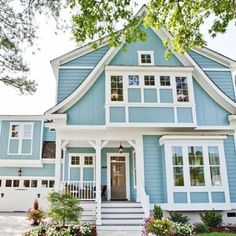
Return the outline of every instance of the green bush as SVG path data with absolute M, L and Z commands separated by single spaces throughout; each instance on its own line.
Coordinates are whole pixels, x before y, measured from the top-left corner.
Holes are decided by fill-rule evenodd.
M 37 200 L 35 200 L 33 207 L 34 208 L 29 209 L 28 213 L 27 211 L 27 216 L 28 220 L 32 221 L 33 223 L 31 224 L 35 225 L 39 225 L 41 223 L 42 219 L 44 219 L 46 215 L 46 214 L 43 210 L 39 208 L 39 204 Z
M 147 235 L 152 234 L 160 236 L 166 236 L 170 235 L 172 231 L 172 227 L 171 222 L 167 219 L 158 219 L 148 218 L 145 223 L 145 229 L 142 231 Z
M 174 232 L 176 233 L 174 234 L 181 235 L 192 235 L 195 228 L 195 226 L 191 224 L 186 224 L 175 222 L 173 224 L 172 222 L 172 227 Z
M 198 233 L 208 233 L 209 231 L 208 225 L 207 227 L 204 223 L 199 223 L 195 225 L 195 231 Z
M 169 212 L 170 217 L 169 218 L 170 221 L 179 223 L 186 224 L 189 222 L 189 218 L 188 217 L 183 215 L 183 214 L 176 212 Z
M 211 211 L 205 211 L 204 213 L 200 213 L 200 216 L 202 221 L 206 226 L 211 227 L 218 227 L 222 225 L 223 221 L 223 217 L 221 213 L 216 211 L 214 209 Z
M 82 210 L 82 209 L 79 205 L 79 201 L 74 197 L 70 194 L 66 193 L 60 193 L 54 192 L 49 194 L 48 199 L 50 203 L 50 205 L 48 213 L 49 217 L 53 220 L 53 222 L 62 224 L 63 227 L 67 223 L 78 223 L 79 221 L 80 214 Z
M 163 217 L 163 211 L 160 206 L 154 205 L 153 214 L 153 218 L 156 219 L 162 219 Z

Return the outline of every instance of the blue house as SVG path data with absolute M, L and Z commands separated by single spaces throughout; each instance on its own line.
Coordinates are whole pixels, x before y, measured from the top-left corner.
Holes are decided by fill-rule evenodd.
M 165 60 L 162 40 L 170 36 L 163 30 L 157 31 L 151 28 L 146 28 L 147 40 L 126 45 L 125 51 L 119 47 L 111 49 L 106 42 L 95 50 L 86 45 L 51 61 L 57 84 L 57 104 L 41 116 L 0 116 L 0 211 L 24 211 L 31 207 L 36 197 L 43 208 L 47 207 L 46 195 L 52 191 L 66 191 L 78 198 L 85 209 L 82 219 L 94 221 L 100 229 L 113 229 L 117 228 L 136 229 L 150 213 L 156 203 L 166 211 L 181 211 L 194 217 L 201 211 L 215 209 L 223 212 L 225 222 L 236 222 L 236 102 L 235 83 L 232 73 L 236 67 L 235 61 L 207 48 L 196 48 L 184 55 L 174 54 L 169 60 Z M 146 11 L 144 6 L 139 13 Z

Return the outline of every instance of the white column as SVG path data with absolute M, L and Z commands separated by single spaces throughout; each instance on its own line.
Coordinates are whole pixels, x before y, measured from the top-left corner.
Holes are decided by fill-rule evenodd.
M 57 134 L 56 141 L 56 150 L 55 167 L 55 191 L 60 191 L 61 175 L 61 140 L 59 136 Z
M 145 187 L 144 184 L 144 162 L 143 145 L 142 136 L 136 140 L 136 148 L 135 152 L 136 158 L 136 168 L 137 184 L 137 188 L 136 201 L 139 202 L 140 202 L 140 200 L 141 186 Z
M 101 219 L 101 140 L 96 140 L 96 144 L 95 148 L 96 152 L 96 201 L 97 205 L 96 216 L 96 223 L 97 225 L 101 225 L 102 224 Z

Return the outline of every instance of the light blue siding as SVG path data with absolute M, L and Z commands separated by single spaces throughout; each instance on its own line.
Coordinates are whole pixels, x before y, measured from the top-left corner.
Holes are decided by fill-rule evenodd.
M 215 83 L 217 87 L 221 89 L 225 94 L 233 100 L 235 100 L 235 97 L 233 85 L 232 75 L 230 71 L 205 71 L 205 72 L 210 79 Z
M 209 199 L 208 192 L 190 192 L 190 202 L 193 203 L 209 203 Z
M 143 51 L 147 50 L 150 51 L 154 51 L 154 61 L 155 65 L 162 66 L 182 66 L 181 62 L 174 55 L 168 60 L 167 61 L 164 57 L 164 53 L 166 49 L 163 45 L 162 41 L 155 33 L 151 28 L 146 28 L 146 30 L 143 26 L 142 29 L 146 31 L 147 37 L 146 41 L 140 41 L 130 44 L 126 45 L 126 50 L 120 50 L 110 63 L 112 65 L 138 65 L 138 51 Z
M 89 167 L 83 169 L 83 180 L 86 181 L 93 181 L 94 179 L 94 168 L 87 168 Z
M 110 122 L 125 122 L 125 108 L 123 107 L 110 107 Z
M 80 181 L 80 167 L 71 167 L 70 170 L 70 181 Z
M 140 103 L 141 101 L 141 89 L 139 88 L 129 88 L 128 91 L 128 102 L 133 103 Z
M 230 200 L 232 203 L 236 203 L 236 154 L 234 141 L 234 137 L 232 136 L 228 136 L 227 139 L 224 140 L 224 146 L 226 162 L 227 170 L 228 182 L 229 186 Z
M 32 141 L 29 139 L 24 139 L 22 142 L 22 153 L 27 154 L 31 153 L 31 149 Z
M 172 89 L 160 89 L 160 103 L 173 103 L 173 98 Z
M 179 123 L 191 123 L 193 122 L 192 113 L 192 108 L 186 108 L 178 107 L 177 110 L 177 119 Z
M 66 69 L 59 69 L 58 82 L 57 100 L 58 104 L 60 102 L 68 96 L 81 84 L 91 71 L 90 69 Z
M 144 102 L 147 103 L 157 103 L 157 90 L 155 89 L 144 89 Z
M 105 123 L 105 107 L 104 109 L 105 101 L 105 77 L 104 72 L 97 80 L 85 95 L 76 103 L 66 111 L 67 115 L 67 124 L 70 125 L 104 125 Z
M 198 53 L 193 51 L 190 51 L 188 52 L 190 56 L 194 59 L 199 66 L 203 68 L 227 68 L 227 67 L 217 62 L 202 55 Z
M 219 125 L 221 126 L 225 125 L 229 125 L 228 118 L 229 113 L 211 98 L 203 89 L 198 83 L 195 79 L 193 79 L 194 93 L 195 97 L 196 107 L 197 125 L 203 125 L 208 126 L 206 125 L 215 126 Z
M 49 128 L 45 127 L 44 126 L 43 141 L 55 141 L 56 139 L 56 132 L 49 131 Z
M 16 140 L 12 139 L 8 142 L 10 143 L 9 146 L 9 152 L 10 154 L 14 154 L 18 153 L 19 147 L 19 140 Z
M 43 164 L 43 167 L 33 167 L 35 168 L 23 167 L 21 168 L 23 172 L 23 176 L 27 176 L 42 177 L 54 177 L 55 175 L 55 164 Z M 0 167 L 0 170 L 1 176 L 17 176 L 18 178 L 18 172 L 19 168 L 11 167 Z
M 174 203 L 187 203 L 187 193 L 185 192 L 174 192 L 173 195 L 174 199 Z
M 38 160 L 42 157 L 40 155 L 41 153 L 41 141 L 42 143 L 41 136 L 42 121 L 32 121 L 34 120 L 28 121 L 20 121 L 14 120 L 16 121 L 2 121 L 2 131 L 0 135 L 0 159 L 29 160 Z M 25 123 L 27 122 L 34 123 L 33 131 L 32 154 L 28 154 L 31 149 L 30 141 L 28 140 L 23 140 L 22 144 L 23 152 L 28 155 L 24 155 L 24 153 L 23 153 L 19 155 L 15 155 L 12 153 L 8 155 L 8 147 L 10 144 L 10 151 L 14 152 L 14 153 L 18 152 L 18 141 L 14 140 L 9 143 L 9 138 L 10 122 L 19 122 Z
M 225 193 L 223 192 L 212 192 L 211 194 L 212 198 L 212 202 L 215 203 L 225 203 Z
M 166 203 L 167 203 L 166 177 L 165 166 L 164 147 L 159 145 L 159 140 L 160 136 L 156 136 L 152 135 L 154 136 L 143 136 L 144 159 L 145 184 L 145 188 L 146 192 L 150 197 L 150 202 L 155 204 Z
M 93 51 L 71 61 L 64 64 L 61 66 L 94 66 L 99 62 L 109 49 L 109 46 L 106 45 L 106 46 L 101 47 Z
M 139 107 L 141 108 L 133 107 L 135 108 L 131 107 L 129 109 L 129 122 L 143 122 L 147 123 L 149 122 L 169 123 L 169 122 L 172 123 L 174 122 L 174 112 L 173 108 L 149 108 Z

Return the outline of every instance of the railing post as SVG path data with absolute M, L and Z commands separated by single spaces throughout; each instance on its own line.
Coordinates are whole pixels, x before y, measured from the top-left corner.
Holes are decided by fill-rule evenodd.
M 102 224 L 101 219 L 101 140 L 97 140 L 96 143 L 96 177 L 96 201 L 97 205 L 96 212 L 96 223 L 97 225 L 101 225 Z
M 56 141 L 56 150 L 55 167 L 55 190 L 56 192 L 60 191 L 61 174 L 61 140 L 59 136 L 57 134 Z

